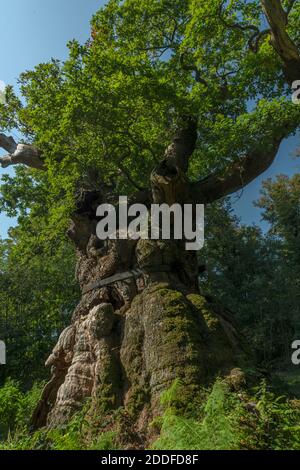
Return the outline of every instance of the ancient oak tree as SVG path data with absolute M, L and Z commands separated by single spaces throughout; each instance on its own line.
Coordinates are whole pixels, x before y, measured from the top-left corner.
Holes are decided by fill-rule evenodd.
M 177 378 L 182 379 L 187 401 L 201 385 L 206 384 L 218 374 L 227 374 L 245 360 L 237 333 L 229 314 L 217 301 L 200 294 L 197 280 L 198 266 L 196 253 L 185 251 L 184 241 L 146 240 L 122 240 L 103 242 L 96 237 L 96 208 L 103 202 L 115 203 L 120 195 L 126 195 L 133 201 L 149 205 L 153 203 L 210 203 L 241 189 L 266 170 L 273 162 L 283 139 L 296 132 L 299 126 L 300 107 L 293 104 L 291 98 L 293 81 L 300 79 L 300 6 L 298 1 L 262 0 L 241 1 L 147 0 L 110 1 L 92 19 L 92 38 L 87 44 L 70 43 L 70 58 L 63 64 L 56 61 L 40 65 L 20 76 L 22 103 L 8 87 L 0 115 L 0 144 L 7 153 L 1 160 L 2 166 L 17 165 L 16 176 L 9 179 L 4 186 L 7 202 L 18 210 L 20 199 L 14 185 L 21 185 L 28 211 L 19 223 L 30 223 L 31 240 L 54 240 L 57 234 L 66 231 L 76 247 L 77 259 L 76 276 L 82 290 L 82 298 L 74 312 L 71 324 L 62 334 L 47 362 L 53 373 L 33 418 L 34 427 L 53 426 L 63 423 L 91 397 L 91 409 L 106 414 L 120 406 L 125 408 L 135 423 L 140 436 L 148 434 L 148 425 L 158 412 L 160 394 Z M 87 286 L 116 274 L 137 269 L 144 274 L 89 290 Z M 23 136 L 25 144 L 8 137 L 10 130 L 17 128 Z

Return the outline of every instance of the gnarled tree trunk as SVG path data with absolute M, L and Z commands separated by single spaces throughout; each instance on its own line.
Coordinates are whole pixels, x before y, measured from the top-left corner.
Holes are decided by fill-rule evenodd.
M 106 191 L 92 191 L 87 188 L 79 197 L 77 210 L 73 215 L 69 235 L 76 245 L 78 261 L 76 275 L 82 290 L 82 298 L 74 312 L 71 324 L 62 334 L 47 362 L 52 372 L 52 378 L 45 388 L 40 402 L 33 416 L 33 427 L 54 426 L 66 423 L 75 412 L 80 409 L 87 398 L 91 398 L 91 408 L 95 413 L 101 409 L 103 416 L 120 406 L 126 409 L 134 423 L 135 429 L 146 441 L 150 422 L 160 411 L 159 396 L 177 377 L 183 382 L 187 399 L 194 394 L 198 387 L 208 383 L 218 374 L 226 374 L 243 360 L 238 335 L 228 314 L 214 302 L 199 293 L 197 276 L 198 271 L 196 254 L 185 250 L 184 241 L 146 240 L 119 240 L 103 242 L 96 237 L 96 207 L 107 200 Z M 135 194 L 135 202 L 173 204 L 198 203 L 207 204 L 241 189 L 271 166 L 281 143 L 297 126 L 291 117 L 285 116 L 280 126 L 270 129 L 268 147 L 250 150 L 223 172 L 214 173 L 196 183 L 189 182 L 186 174 L 197 139 L 197 124 L 193 118 L 183 120 L 161 163 L 151 174 L 151 190 Z M 262 35 L 269 34 L 274 49 L 281 59 L 284 75 L 288 84 L 299 78 L 300 58 L 298 49 L 288 34 L 287 21 L 289 12 L 295 2 L 291 1 L 289 11 L 284 11 L 280 0 L 260 0 L 271 29 L 261 32 L 255 27 L 256 49 Z M 46 170 L 46 166 L 38 150 L 31 146 L 19 145 L 12 139 L 0 133 L 0 146 L 7 150 L 8 155 L 1 159 L 2 166 L 22 163 L 35 169 Z M 99 281 L 129 270 L 133 274 L 101 285 Z

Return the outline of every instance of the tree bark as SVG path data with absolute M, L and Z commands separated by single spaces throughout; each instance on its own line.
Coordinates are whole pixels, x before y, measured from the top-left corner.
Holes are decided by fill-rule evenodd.
M 283 8 L 281 0 L 261 0 L 262 7 L 271 28 L 271 43 L 277 53 L 283 62 L 283 68 L 286 79 L 290 86 L 295 81 L 300 79 L 300 60 L 299 51 L 296 45 L 292 40 L 287 31 L 288 23 L 288 13 Z
M 111 240 L 103 243 L 96 236 L 96 206 L 105 200 L 105 195 L 95 192 L 82 194 L 68 234 L 76 244 L 78 261 L 76 275 L 82 291 L 82 298 L 73 315 L 71 326 L 64 331 L 46 364 L 52 368 L 52 378 L 45 388 L 40 402 L 34 414 L 32 422 L 34 429 L 46 426 L 58 426 L 67 422 L 73 414 L 81 408 L 85 399 L 91 398 L 90 409 L 103 418 L 117 408 L 122 407 L 131 416 L 134 432 L 128 446 L 143 446 L 152 438 L 149 424 L 160 411 L 160 395 L 178 378 L 185 385 L 186 401 L 191 400 L 200 386 L 207 384 L 218 374 L 227 375 L 245 359 L 238 334 L 229 315 L 210 299 L 200 295 L 198 287 L 198 265 L 196 253 L 185 251 L 184 240 Z M 195 132 L 189 132 L 185 129 L 176 135 L 162 162 L 151 175 L 152 200 L 161 203 L 187 203 L 189 196 L 188 185 L 184 170 L 187 166 L 185 160 L 192 154 L 196 140 Z M 143 274 L 102 287 L 89 288 L 96 282 L 118 273 L 138 269 Z
M 13 165 L 19 164 L 23 164 L 29 167 L 41 170 L 45 170 L 46 168 L 42 159 L 40 151 L 32 145 L 22 144 L 21 143 L 17 144 L 12 137 L 8 137 L 1 133 L 0 134 L 0 146 L 10 153 L 9 154 L 0 158 L 0 163 L 3 169 Z
M 107 199 L 106 190 L 82 190 L 77 198 L 77 204 L 68 233 L 77 249 L 77 261 L 76 275 L 82 291 L 82 297 L 73 314 L 71 324 L 61 335 L 46 364 L 51 370 L 51 379 L 46 386 L 32 419 L 32 429 L 64 425 L 90 398 L 90 420 L 96 415 L 103 424 L 109 415 L 121 407 L 129 415 L 133 431 L 123 445 L 143 448 L 153 437 L 149 424 L 160 412 L 160 395 L 178 378 L 183 383 L 186 403 L 190 402 L 201 386 L 207 385 L 218 375 L 229 375 L 231 370 L 247 362 L 239 334 L 229 313 L 214 301 L 200 294 L 198 284 L 198 265 L 196 253 L 185 251 L 185 240 L 111 240 L 104 242 L 96 237 L 96 208 Z M 197 202 L 208 202 L 224 195 L 225 189 L 236 190 L 237 169 L 234 164 L 219 184 L 219 176 L 214 175 L 199 184 L 198 191 L 187 179 L 188 160 L 193 153 L 196 143 L 195 123 L 190 119 L 182 129 L 178 130 L 162 161 L 151 174 L 151 191 L 138 192 L 132 202 L 177 204 L 191 203 L 196 194 Z M 252 155 L 250 162 L 246 159 L 245 180 L 252 178 L 274 159 L 279 143 L 277 139 L 272 151 L 261 160 Z M 116 281 L 103 287 L 98 287 L 98 281 L 125 271 L 140 273 L 125 280 Z M 28 153 L 42 161 L 38 150 L 29 148 Z M 32 160 L 25 159 L 21 162 L 31 166 Z M 10 140 L 2 140 L 6 144 L 11 145 Z

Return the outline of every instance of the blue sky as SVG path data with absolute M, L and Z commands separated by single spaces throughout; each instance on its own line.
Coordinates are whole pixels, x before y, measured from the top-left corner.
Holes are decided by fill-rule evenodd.
M 17 86 L 17 79 L 20 73 L 27 69 L 31 69 L 38 63 L 48 61 L 52 57 L 62 59 L 67 57 L 67 49 L 66 45 L 69 40 L 75 38 L 82 42 L 88 39 L 90 31 L 89 21 L 92 16 L 106 1 L 102 0 L 2 0 L 1 5 L 0 28 L 0 43 L 2 47 L 2 57 L 0 73 L 0 81 Z M 299 138 L 294 137 L 289 139 L 282 144 L 278 157 L 270 169 L 261 177 L 244 189 L 242 193 L 233 197 L 233 207 L 244 223 L 260 223 L 261 216 L 259 210 L 253 207 L 253 201 L 258 198 L 262 180 L 277 174 L 282 173 L 290 175 L 300 170 L 300 161 L 294 158 L 295 149 L 300 146 Z M 0 236 L 4 237 L 9 226 L 13 224 L 12 220 L 7 218 L 4 214 L 0 214 Z
M 0 29 L 0 43 L 2 47 L 2 57 L 0 69 L 0 81 L 17 86 L 17 77 L 24 71 L 32 68 L 39 63 L 48 61 L 52 58 L 63 59 L 67 57 L 68 51 L 66 45 L 68 41 L 75 38 L 84 43 L 90 37 L 90 20 L 92 16 L 105 2 L 104 0 L 1 0 Z M 0 214 L 0 236 L 5 237 L 8 228 L 13 224 L 13 220 L 7 218 L 4 214 Z M 5 170 L 6 173 L 12 173 L 13 170 Z M 0 148 L 0 155 L 4 153 Z M 0 175 L 4 171 L 0 168 Z

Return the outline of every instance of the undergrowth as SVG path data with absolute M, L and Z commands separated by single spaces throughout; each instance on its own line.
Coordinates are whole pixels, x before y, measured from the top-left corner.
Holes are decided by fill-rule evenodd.
M 238 393 L 231 391 L 227 383 L 218 378 L 211 388 L 201 392 L 202 401 L 195 400 L 194 408 L 190 406 L 186 414 L 182 413 L 180 402 L 183 386 L 178 380 L 161 396 L 161 402 L 164 409 L 163 415 L 155 419 L 151 426 L 158 431 L 159 436 L 151 446 L 152 450 L 237 450 L 241 449 L 252 450 L 300 450 L 300 401 L 277 396 L 269 390 L 265 381 L 250 393 L 244 390 Z M 34 433 L 30 433 L 30 416 L 40 397 L 42 384 L 36 384 L 27 394 L 21 391 L 18 383 L 8 380 L 0 390 L 0 450 L 117 450 L 126 447 L 124 432 L 119 425 L 121 417 L 127 414 L 120 408 L 105 422 L 99 417 L 91 421 L 88 412 L 90 405 L 89 401 L 73 418 L 68 425 L 55 429 L 42 429 Z M 101 426 L 94 424 L 101 422 Z M 128 435 L 132 431 L 128 429 Z

